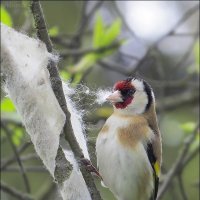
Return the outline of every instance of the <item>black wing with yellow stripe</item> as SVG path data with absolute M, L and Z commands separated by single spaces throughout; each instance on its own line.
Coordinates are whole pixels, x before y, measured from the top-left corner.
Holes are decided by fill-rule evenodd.
M 147 145 L 147 149 L 146 149 L 149 161 L 150 161 L 153 171 L 154 181 L 154 191 L 150 200 L 156 200 L 157 195 L 158 191 L 159 179 L 159 175 L 160 171 L 158 162 L 157 161 L 156 156 L 154 155 L 152 143 L 151 145 L 150 141 Z

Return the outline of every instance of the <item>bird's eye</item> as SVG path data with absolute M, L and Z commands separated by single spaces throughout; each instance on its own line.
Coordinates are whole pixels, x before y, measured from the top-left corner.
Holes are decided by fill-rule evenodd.
M 128 89 L 126 90 L 121 90 L 122 97 L 123 96 L 130 96 L 134 94 L 135 92 L 135 90 L 133 89 Z

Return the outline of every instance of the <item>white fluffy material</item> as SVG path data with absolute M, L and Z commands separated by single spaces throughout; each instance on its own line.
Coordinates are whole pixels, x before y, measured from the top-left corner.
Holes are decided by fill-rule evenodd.
M 79 200 L 91 200 L 91 199 L 90 195 L 83 178 L 78 167 L 78 165 L 71 150 L 70 151 L 69 145 L 66 149 L 62 144 L 64 151 L 65 155 L 68 161 L 73 165 L 73 169 L 72 173 L 67 181 L 65 181 L 63 185 L 63 189 L 61 189 L 61 194 L 63 198 L 63 199 L 72 200 L 76 199 Z M 81 115 L 76 109 L 74 104 L 70 98 L 70 95 L 74 94 L 75 91 L 71 88 L 69 86 L 67 83 L 63 83 L 63 87 L 67 104 L 68 109 L 71 114 L 72 127 L 77 140 L 83 152 L 85 158 L 89 159 L 88 149 L 87 148 L 86 139 L 84 136 L 84 129 Z
M 83 151 L 84 157 L 88 159 L 89 159 L 88 149 L 87 148 L 86 139 L 84 135 L 84 128 L 81 114 L 76 110 L 75 105 L 70 98 L 70 94 L 71 95 L 75 92 L 72 88 L 71 89 L 67 83 L 63 83 L 63 88 L 65 95 L 65 97 L 68 109 L 71 114 L 71 117 L 72 127 L 74 131 L 74 133 L 79 144 Z
M 5 86 L 9 96 L 14 103 L 20 115 L 28 133 L 30 136 L 36 151 L 51 174 L 54 177 L 55 161 L 59 144 L 60 135 L 65 122 L 65 115 L 60 107 L 51 87 L 51 84 L 49 78 L 49 73 L 47 69 L 48 61 L 50 59 L 55 59 L 55 56 L 48 53 L 44 44 L 38 40 L 31 38 L 12 29 L 1 23 L 1 63 L 3 76 L 5 76 L 6 81 Z M 72 173 L 67 181 L 65 181 L 60 189 L 63 200 L 90 200 L 90 196 L 82 176 L 79 171 L 78 166 L 74 158 L 72 151 L 63 149 L 66 157 L 74 166 Z M 84 156 L 89 159 L 86 142 L 81 124 L 81 118 L 69 97 L 70 93 L 74 91 L 65 84 L 65 88 L 67 105 L 71 114 L 71 120 L 73 129 L 80 146 L 83 150 Z
M 102 104 L 106 102 L 106 98 L 113 93 L 112 92 L 111 90 L 105 90 L 99 89 L 96 94 L 96 102 L 101 105 Z
M 73 169 L 72 173 L 67 181 L 64 182 L 62 187 L 60 189 L 63 200 L 91 200 L 91 198 L 87 188 L 84 180 L 80 172 L 80 171 L 75 170 Z
M 65 121 L 65 116 L 59 105 L 55 96 L 52 90 L 48 71 L 46 67 L 51 54 L 48 53 L 44 44 L 38 40 L 30 38 L 25 35 L 15 31 L 1 23 L 1 58 L 2 72 L 6 78 L 6 86 L 9 96 L 14 103 L 18 111 L 35 147 L 35 149 L 38 154 L 53 177 L 55 166 L 55 159 L 59 143 L 59 137 Z

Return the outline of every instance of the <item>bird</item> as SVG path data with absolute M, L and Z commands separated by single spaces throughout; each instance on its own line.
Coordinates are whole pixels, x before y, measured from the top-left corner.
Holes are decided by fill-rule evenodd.
M 106 121 L 99 133 L 96 142 L 96 152 L 98 169 L 102 179 L 101 183 L 111 191 L 117 200 L 156 200 L 158 189 L 162 158 L 162 141 L 160 131 L 158 126 L 156 110 L 155 109 L 155 98 L 152 87 L 144 80 L 139 78 L 130 77 L 126 79 L 116 82 L 114 85 L 112 93 L 106 98 L 113 106 L 113 112 L 109 118 Z

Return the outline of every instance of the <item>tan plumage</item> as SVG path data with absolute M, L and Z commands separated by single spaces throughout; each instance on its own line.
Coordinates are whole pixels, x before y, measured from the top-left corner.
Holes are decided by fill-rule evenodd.
M 127 127 L 118 128 L 118 133 L 117 133 L 119 141 L 125 148 L 135 148 L 139 142 L 148 138 L 149 137 L 148 133 L 150 132 L 147 121 L 144 117 L 140 116 L 133 116 L 129 118 L 127 118 L 125 119 L 129 121 L 129 123 L 127 126 Z
M 158 125 L 156 113 L 155 106 L 155 102 L 153 102 L 148 111 L 143 114 L 144 118 L 146 119 L 150 128 L 154 131 L 155 135 L 154 139 L 152 140 L 152 144 L 154 152 L 160 167 L 161 167 L 162 161 L 162 144 L 160 131 Z

